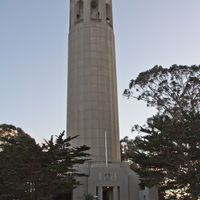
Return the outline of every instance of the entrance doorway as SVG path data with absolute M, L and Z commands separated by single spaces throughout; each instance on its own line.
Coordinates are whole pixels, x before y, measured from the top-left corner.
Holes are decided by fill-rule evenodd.
M 113 187 L 112 187 L 106 186 L 108 187 L 103 187 L 103 200 L 113 200 Z

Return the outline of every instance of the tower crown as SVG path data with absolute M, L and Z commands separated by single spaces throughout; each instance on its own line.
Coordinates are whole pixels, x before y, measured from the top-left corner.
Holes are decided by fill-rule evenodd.
M 112 1 L 110 0 L 71 0 L 70 13 L 70 29 L 72 28 L 80 23 L 100 22 L 106 23 L 112 27 L 113 26 L 112 7 Z

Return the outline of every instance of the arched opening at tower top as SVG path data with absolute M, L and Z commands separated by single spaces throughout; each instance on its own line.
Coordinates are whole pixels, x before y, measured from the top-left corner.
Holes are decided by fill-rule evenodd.
M 106 18 L 107 24 L 108 22 L 111 26 L 112 24 L 112 9 L 110 4 L 106 3 Z
M 75 8 L 75 14 L 76 16 L 75 15 L 76 21 L 84 20 L 83 19 L 83 2 L 84 1 L 80 0 L 78 1 L 77 2 Z
M 90 7 L 90 18 L 93 19 L 99 19 L 100 15 L 99 10 L 98 0 L 91 0 Z

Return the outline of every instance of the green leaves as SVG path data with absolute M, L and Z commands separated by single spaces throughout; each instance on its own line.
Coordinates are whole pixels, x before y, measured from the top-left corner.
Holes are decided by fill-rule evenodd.
M 64 138 L 64 131 L 54 139 L 53 135 L 49 140 L 45 140 L 44 144 L 41 146 L 32 138 L 22 130 L 11 125 L 4 125 L 0 125 L 0 149 L 1 147 L 0 156 L 0 200 L 9 199 L 18 199 L 23 200 L 27 199 L 48 200 L 52 199 L 57 196 L 65 196 L 80 184 L 76 180 L 76 176 L 81 176 L 84 174 L 78 174 L 74 168 L 74 165 L 78 164 L 82 164 L 87 160 L 89 147 L 85 146 L 71 148 L 70 141 L 75 138 Z
M 179 190 L 184 190 L 184 193 L 190 196 L 195 192 L 200 192 L 198 189 L 200 184 L 199 176 L 200 170 L 200 121 L 200 114 L 187 116 L 187 120 L 180 121 L 172 119 L 167 116 L 157 115 L 152 118 L 149 123 L 147 128 L 140 127 L 141 133 L 146 133 L 139 136 L 134 140 L 126 141 L 127 145 L 125 154 L 123 157 L 130 160 L 134 163 L 133 169 L 141 176 L 141 185 L 152 186 L 157 184 L 160 188 L 160 192 L 162 195 L 162 199 L 166 198 L 167 200 L 166 193 L 170 197 L 167 191 L 170 190 L 174 191 Z M 134 152 L 130 150 L 134 148 Z
M 138 77 L 134 80 L 130 80 L 129 89 L 124 90 L 124 95 L 128 97 L 128 98 L 133 97 L 139 100 L 144 100 L 147 104 L 147 106 L 151 106 L 155 107 L 164 114 L 170 115 L 177 118 L 182 115 L 181 111 L 196 110 L 200 111 L 200 66 L 192 65 L 194 66 L 173 65 L 168 69 L 161 66 L 156 66 L 149 70 L 145 72 L 140 73 Z
M 125 90 L 124 95 L 130 98 L 134 98 L 145 101 L 148 106 L 153 106 L 157 108 L 158 113 L 147 120 L 146 126 L 142 126 L 136 125 L 134 130 L 139 131 L 139 136 L 134 140 L 126 140 L 126 146 L 123 157 L 133 162 L 132 167 L 141 177 L 141 186 L 149 186 L 158 185 L 160 193 L 160 199 L 180 198 L 185 199 L 193 199 L 197 200 L 200 193 L 200 181 L 199 177 L 200 171 L 200 66 L 195 66 L 173 65 L 168 69 L 161 66 L 156 66 L 145 72 L 140 73 L 136 79 L 130 81 L 129 88 Z M 129 150 L 134 149 L 134 151 Z

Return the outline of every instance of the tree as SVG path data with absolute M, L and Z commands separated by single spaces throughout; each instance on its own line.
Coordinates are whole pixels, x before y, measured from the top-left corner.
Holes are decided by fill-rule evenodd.
M 159 186 L 160 195 L 162 199 L 179 198 L 197 200 L 200 193 L 200 66 L 180 66 L 174 65 L 167 69 L 160 66 L 156 66 L 146 72 L 140 73 L 138 77 L 130 82 L 129 89 L 124 90 L 124 95 L 130 98 L 134 98 L 145 101 L 148 106 L 152 106 L 157 108 L 157 111 L 156 115 L 148 119 L 146 126 L 140 126 L 136 125 L 134 128 L 141 133 L 134 141 L 131 147 L 135 150 L 127 154 L 128 158 L 134 162 L 133 168 L 141 176 L 141 185 L 151 186 L 155 184 Z
M 136 151 L 135 146 L 134 140 L 133 139 L 129 139 L 127 135 L 125 138 L 124 136 L 124 138 L 120 140 L 120 144 L 121 156 L 122 161 L 128 161 L 131 154 L 135 152 Z
M 85 200 L 94 200 L 94 198 L 92 194 L 89 194 L 85 196 Z
M 72 148 L 70 142 L 73 138 L 70 137 L 63 140 L 64 132 L 57 136 L 55 141 L 53 135 L 50 140 L 46 140 L 42 145 L 37 144 L 33 138 L 32 138 L 21 129 L 13 126 L 4 124 L 0 126 L 0 200 L 9 200 L 13 199 L 18 200 L 28 199 L 33 200 L 49 200 L 56 199 L 57 196 L 64 196 L 70 192 L 80 184 L 76 179 L 77 176 L 83 176 L 83 174 L 78 174 L 74 168 L 74 165 L 78 164 L 82 164 L 86 161 L 89 154 L 87 153 L 88 147 L 84 146 Z

